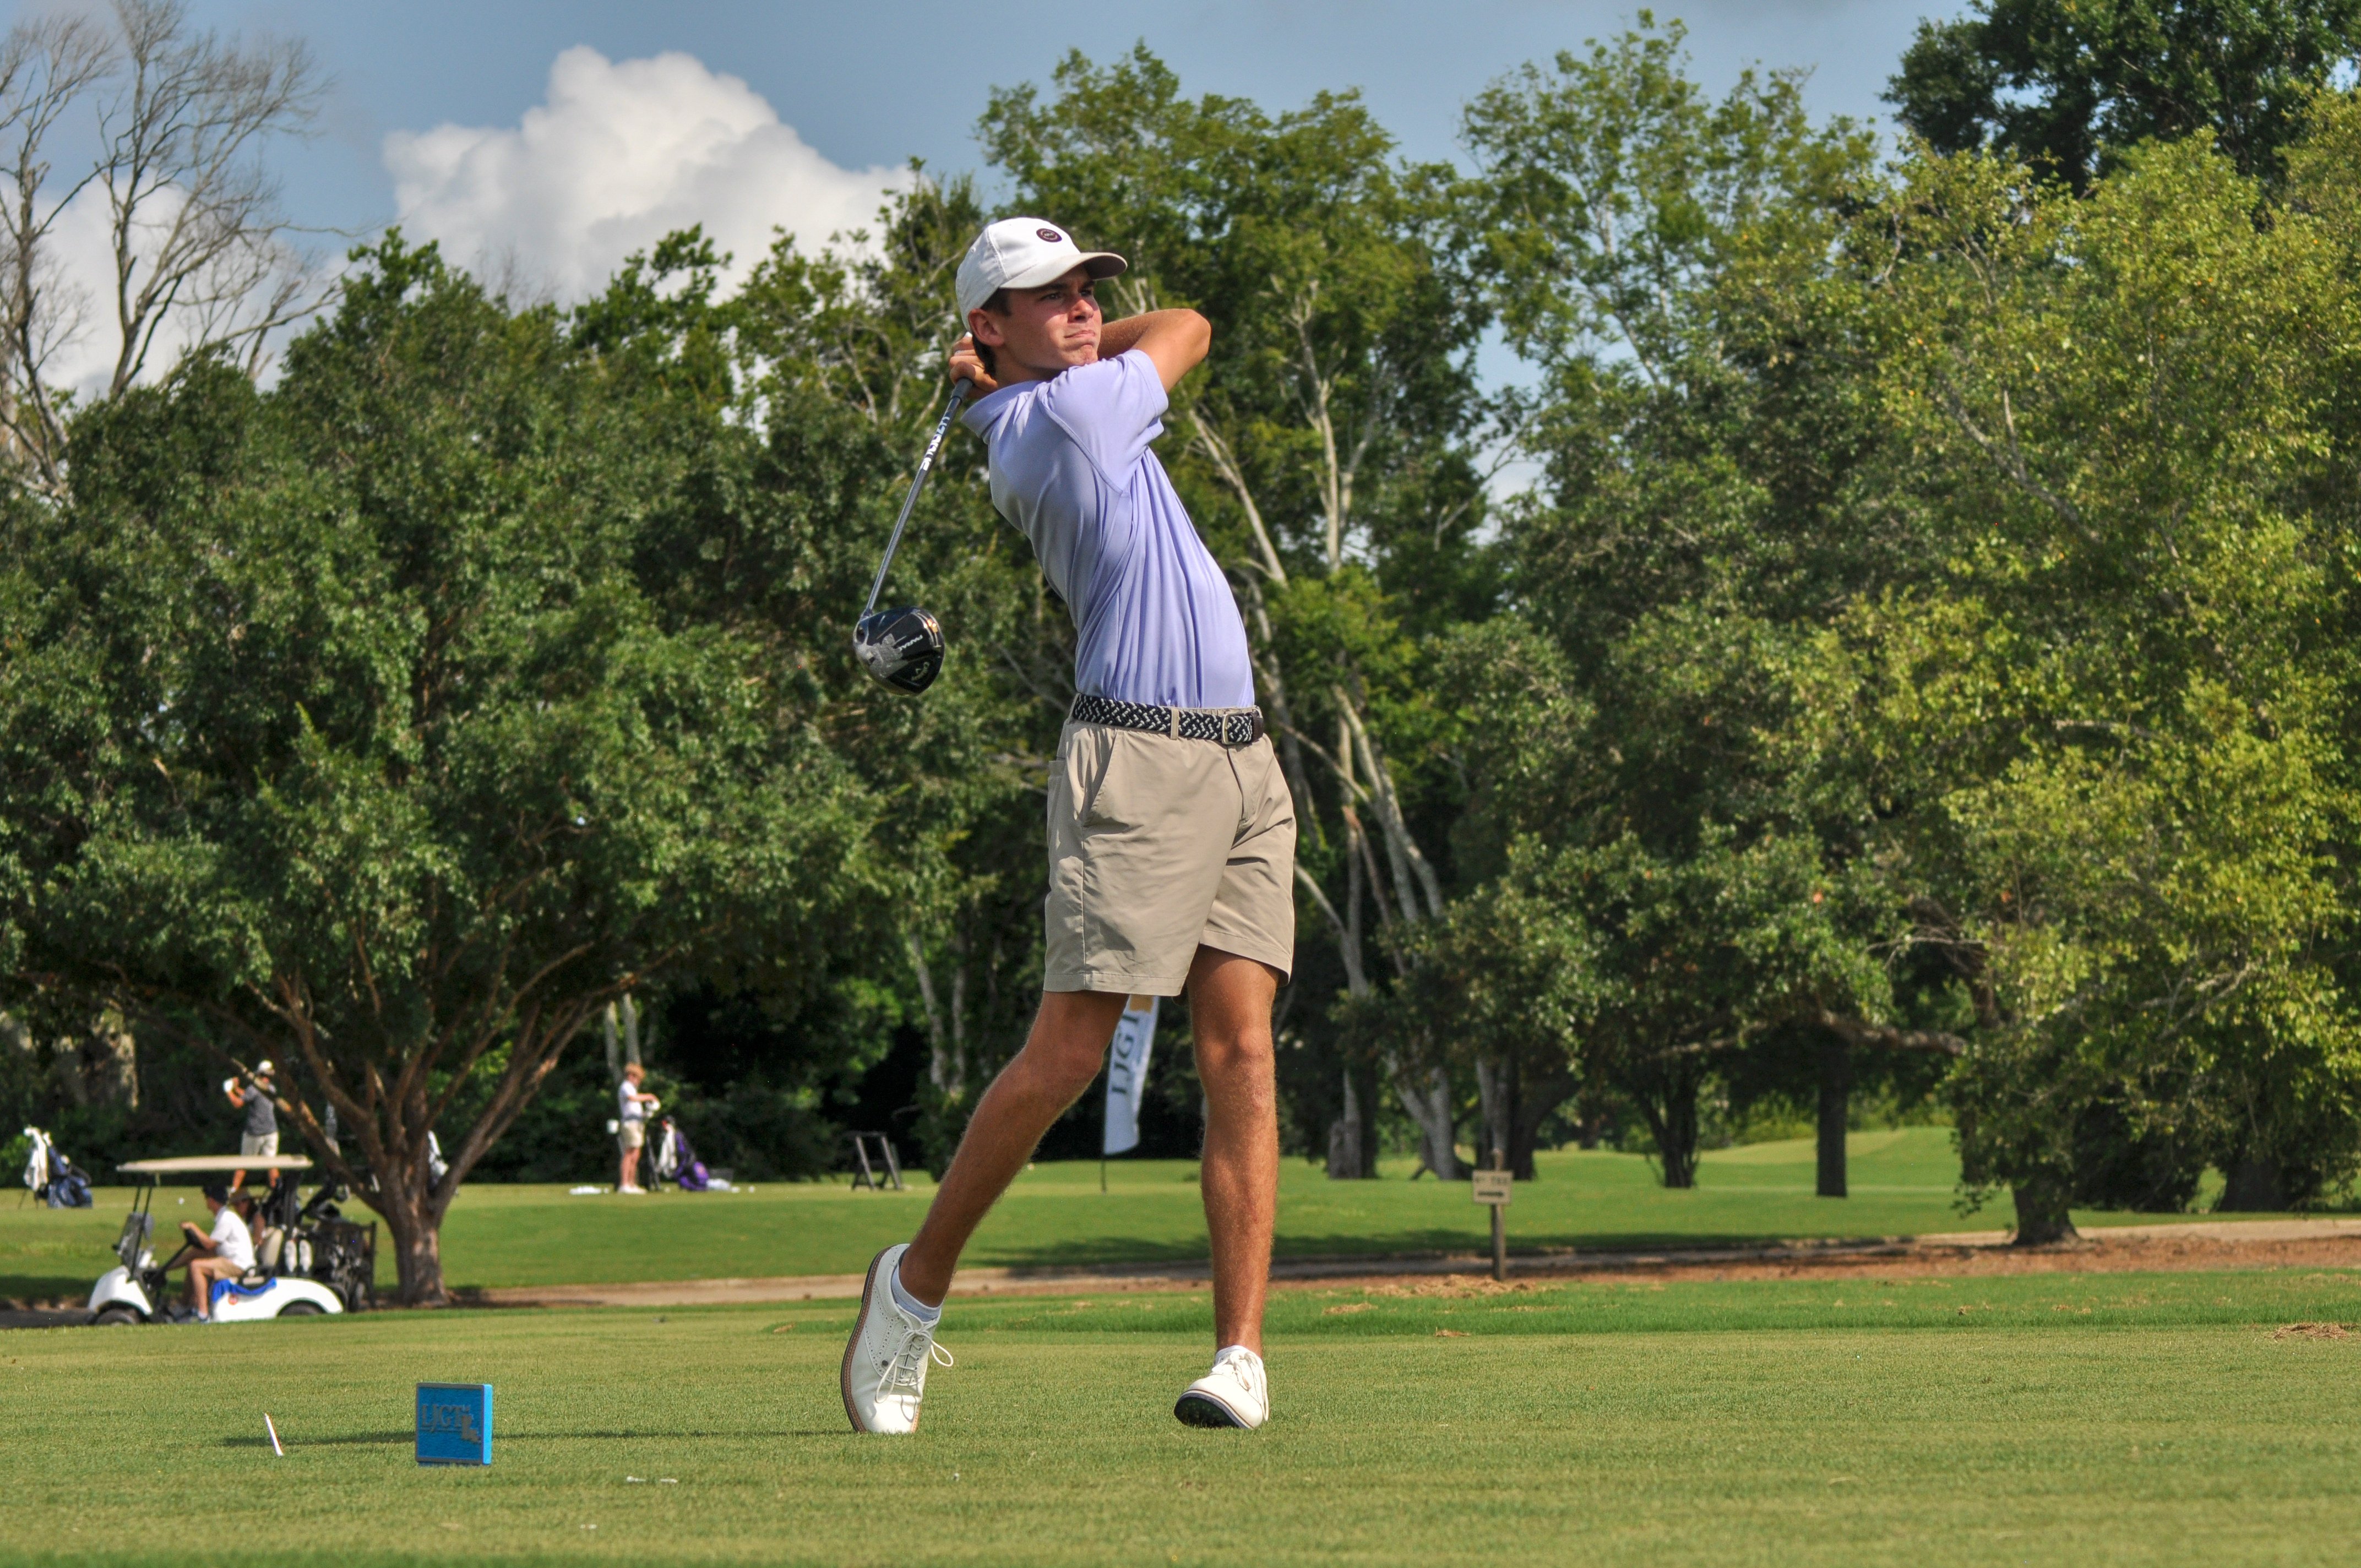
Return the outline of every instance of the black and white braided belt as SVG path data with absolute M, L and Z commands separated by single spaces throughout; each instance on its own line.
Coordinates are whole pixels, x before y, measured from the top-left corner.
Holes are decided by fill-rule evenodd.
M 1178 739 L 1215 741 L 1229 747 L 1247 747 L 1266 734 L 1260 709 L 1189 709 L 1128 702 L 1098 696 L 1080 695 L 1075 698 L 1069 716 L 1073 721 L 1170 735 Z

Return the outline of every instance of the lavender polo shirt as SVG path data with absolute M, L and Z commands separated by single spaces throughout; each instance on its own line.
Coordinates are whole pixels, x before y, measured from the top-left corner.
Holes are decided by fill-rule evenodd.
M 1161 432 L 1168 398 L 1152 359 L 1135 350 L 1037 382 L 1019 383 L 995 391 L 965 412 L 963 422 L 987 443 L 993 503 L 1031 541 L 1045 576 L 1067 603 L 1078 629 L 1076 691 L 1131 702 L 1185 707 L 1245 707 L 1253 704 L 1253 681 L 1243 622 L 1229 586 L 1196 532 L 1150 444 Z

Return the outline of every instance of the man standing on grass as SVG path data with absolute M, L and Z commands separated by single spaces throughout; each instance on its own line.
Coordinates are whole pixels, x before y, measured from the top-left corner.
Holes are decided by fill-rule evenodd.
M 1166 310 L 1104 323 L 1094 284 L 1125 269 L 1122 257 L 1082 250 L 1056 225 L 1017 217 L 988 225 L 957 272 L 958 302 L 971 329 L 949 367 L 983 394 L 963 419 L 987 444 L 994 504 L 1026 533 L 1077 623 L 1076 696 L 1050 772 L 1045 993 L 1027 1042 L 982 1097 L 916 1239 L 873 1259 L 840 1376 L 845 1407 L 856 1431 L 914 1431 L 930 1358 L 952 1364 L 932 1339 L 961 1251 L 1049 1127 L 1094 1079 L 1129 994 L 1187 995 L 1207 1113 L 1202 1171 L 1213 1262 L 1217 1354 L 1212 1371 L 1182 1393 L 1174 1414 L 1193 1426 L 1257 1428 L 1269 1411 L 1260 1333 L 1276 1205 L 1278 1151 L 1271 1009 L 1292 962 L 1294 812 L 1257 707 L 1245 630 L 1232 594 L 1151 449 L 1171 389 L 1207 353 L 1210 325 L 1191 310 Z
M 618 1138 L 620 1148 L 618 1194 L 638 1195 L 645 1192 L 636 1179 L 644 1144 L 647 1114 L 660 1105 L 658 1098 L 642 1089 L 645 1069 L 636 1061 L 625 1067 L 623 1079 L 618 1089 Z

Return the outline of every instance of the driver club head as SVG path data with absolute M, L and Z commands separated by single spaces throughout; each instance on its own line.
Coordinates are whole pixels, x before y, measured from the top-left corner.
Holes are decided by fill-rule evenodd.
M 922 608 L 906 607 L 873 611 L 859 619 L 853 639 L 854 652 L 869 674 L 884 685 L 915 695 L 923 693 L 939 674 L 944 658 L 944 640 L 937 620 Z

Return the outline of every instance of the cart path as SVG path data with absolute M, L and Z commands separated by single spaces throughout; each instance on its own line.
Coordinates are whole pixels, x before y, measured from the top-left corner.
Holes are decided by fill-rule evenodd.
M 2361 1270 L 2361 1217 L 2173 1223 L 2090 1231 L 2076 1244 L 2019 1251 L 2003 1230 L 1744 1246 L 1576 1251 L 1512 1251 L 1511 1272 L 1521 1279 L 1571 1281 L 1595 1277 L 1724 1278 L 2213 1270 L 2309 1266 Z M 863 1275 L 839 1275 L 465 1288 L 454 1292 L 459 1305 L 507 1308 L 638 1307 L 784 1303 L 858 1298 Z M 1203 1264 L 1141 1264 L 1069 1268 L 975 1268 L 960 1271 L 951 1288 L 961 1295 L 1189 1290 L 1204 1288 L 1210 1273 Z M 1271 1278 L 1280 1288 L 1347 1288 L 1489 1273 L 1489 1255 L 1471 1250 L 1446 1254 L 1277 1259 Z M 22 1303 L 0 1311 L 0 1330 L 77 1325 L 87 1321 L 86 1310 L 62 1302 Z
M 1806 1274 L 2176 1271 L 2302 1266 L 2361 1267 L 2361 1218 L 2186 1222 L 2096 1230 L 2068 1245 L 2020 1251 L 2008 1246 L 2010 1233 L 2001 1230 L 1752 1246 L 1511 1253 L 1511 1272 L 1520 1277 L 1565 1279 L 1638 1273 L 1667 1277 L 1778 1277 Z M 776 1303 L 858 1298 L 864 1275 L 836 1275 L 496 1288 L 455 1291 L 460 1304 L 501 1307 L 654 1307 Z M 959 1271 L 952 1294 L 1062 1294 L 1075 1291 L 1170 1290 L 1202 1288 L 1211 1276 L 1203 1264 L 1141 1264 L 1069 1268 L 973 1268 Z M 1270 1277 L 1280 1287 L 1346 1287 L 1412 1277 L 1488 1273 L 1489 1254 L 1468 1253 L 1275 1259 Z
M 85 1309 L 60 1310 L 30 1308 L 0 1310 L 0 1330 L 16 1329 L 76 1326 L 87 1324 L 91 1316 Z

